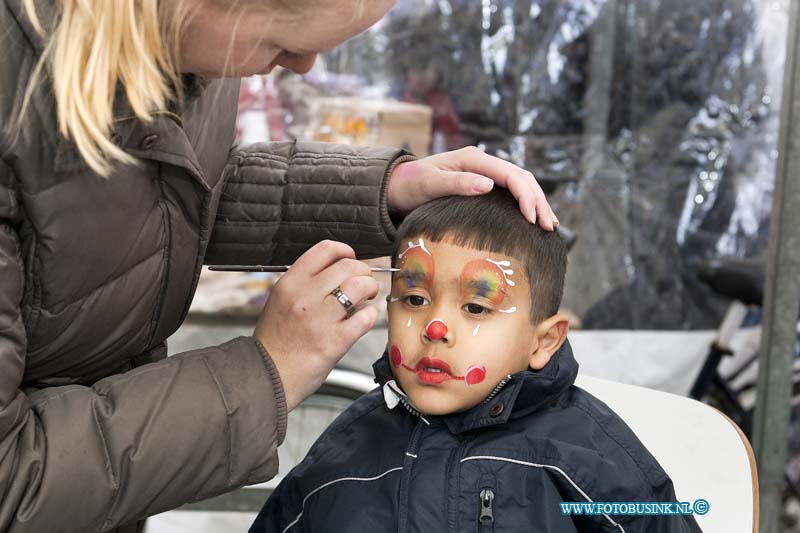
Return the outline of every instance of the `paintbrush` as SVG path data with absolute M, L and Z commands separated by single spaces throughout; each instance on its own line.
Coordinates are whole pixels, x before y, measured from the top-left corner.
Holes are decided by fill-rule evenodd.
M 208 267 L 210 271 L 231 272 L 286 272 L 292 265 L 255 265 L 251 266 L 239 265 L 209 265 Z M 397 268 L 387 267 L 372 267 L 371 272 L 396 272 L 401 270 Z

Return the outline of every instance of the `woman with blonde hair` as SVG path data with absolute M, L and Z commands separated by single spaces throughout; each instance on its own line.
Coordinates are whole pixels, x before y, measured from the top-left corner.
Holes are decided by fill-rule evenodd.
M 394 0 L 0 0 L 0 293 L 0 531 L 139 531 L 144 517 L 274 476 L 277 470 L 276 449 L 285 435 L 287 412 L 318 387 L 332 367 L 377 318 L 371 306 L 351 313 L 378 291 L 364 258 L 386 254 L 391 248 L 396 221 L 419 204 L 440 196 L 481 194 L 496 184 L 511 188 L 528 218 L 551 230 L 556 220 L 531 173 L 470 148 L 417 160 L 402 150 L 361 148 L 296 141 L 232 148 L 239 76 L 269 72 L 276 64 L 300 73 L 310 69 L 316 56 L 368 28 L 389 10 Z M 183 322 L 203 263 L 295 264 L 277 285 L 251 336 L 167 358 L 165 341 Z

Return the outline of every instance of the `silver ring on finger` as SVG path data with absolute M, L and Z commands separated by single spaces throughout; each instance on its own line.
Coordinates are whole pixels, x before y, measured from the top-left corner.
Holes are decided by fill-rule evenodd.
M 347 295 L 342 292 L 341 288 L 337 286 L 337 287 L 332 290 L 330 294 L 334 296 L 340 304 L 344 307 L 346 314 L 345 319 L 349 318 L 354 313 L 356 309 L 354 305 Z

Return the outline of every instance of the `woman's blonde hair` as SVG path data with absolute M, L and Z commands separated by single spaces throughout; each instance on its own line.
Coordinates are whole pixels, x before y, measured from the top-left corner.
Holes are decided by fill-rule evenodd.
M 153 114 L 166 109 L 170 99 L 181 93 L 180 78 L 176 67 L 178 41 L 180 30 L 179 24 L 187 10 L 185 1 L 175 0 L 169 11 L 159 7 L 160 0 L 60 0 L 60 9 L 51 31 L 43 28 L 37 14 L 33 0 L 24 0 L 25 9 L 33 25 L 46 40 L 44 53 L 31 79 L 25 98 L 24 110 L 44 68 L 49 71 L 55 96 L 60 133 L 73 141 L 87 164 L 100 175 L 108 176 L 113 160 L 129 164 L 135 160 L 109 140 L 114 117 L 113 105 L 117 88 L 122 87 L 135 115 L 145 121 L 152 120 Z
M 109 140 L 114 119 L 113 104 L 118 89 L 122 89 L 136 116 L 143 121 L 151 121 L 156 113 L 165 111 L 171 99 L 181 100 L 182 92 L 179 59 L 179 45 L 183 31 L 200 8 L 202 2 L 220 5 L 232 11 L 258 9 L 273 12 L 280 10 L 290 13 L 306 13 L 309 7 L 318 6 L 318 0 L 58 0 L 59 10 L 51 27 L 45 29 L 38 18 L 34 0 L 24 0 L 25 9 L 34 27 L 45 39 L 44 52 L 30 79 L 19 117 L 20 122 L 37 83 L 46 69 L 51 79 L 55 98 L 59 132 L 73 141 L 84 160 L 98 175 L 109 176 L 113 162 L 131 163 L 136 160 Z M 364 0 L 355 0 L 354 17 L 360 17 L 364 8 Z

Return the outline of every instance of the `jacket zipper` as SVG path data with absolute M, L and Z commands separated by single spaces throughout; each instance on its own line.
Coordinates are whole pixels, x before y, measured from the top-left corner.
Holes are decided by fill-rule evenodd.
M 513 375 L 508 375 L 500 381 L 493 390 L 486 398 L 482 403 L 488 403 L 513 379 Z
M 485 533 L 492 532 L 494 529 L 493 525 L 495 520 L 494 515 L 494 505 L 495 495 L 492 489 L 488 487 L 482 489 L 479 496 L 479 513 L 478 517 L 479 533 Z
M 396 396 L 400 404 L 411 414 L 416 417 L 420 418 L 426 425 L 430 425 L 430 423 L 420 411 L 414 407 L 408 399 L 406 395 L 402 391 L 398 389 L 396 385 L 392 386 L 394 382 L 393 380 L 386 384 L 389 388 Z
M 430 425 L 430 422 L 423 416 L 421 412 L 416 409 L 407 399 L 401 396 L 400 398 L 400 402 L 409 413 L 415 416 L 420 418 L 425 424 Z

